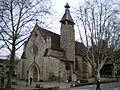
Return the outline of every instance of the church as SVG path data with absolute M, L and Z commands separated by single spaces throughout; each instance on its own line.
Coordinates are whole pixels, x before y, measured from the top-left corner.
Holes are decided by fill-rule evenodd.
M 67 2 L 67 4 L 65 6 L 65 12 L 63 16 L 60 21 L 61 25 L 60 30 L 60 35 L 57 34 L 53 32 L 47 30 L 41 27 L 36 23 L 36 24 L 31 34 L 24 47 L 23 53 L 21 59 L 21 64 L 19 65 L 21 69 L 19 69 L 18 74 L 18 75 L 20 79 L 24 79 L 32 77 L 33 79 L 33 81 L 59 81 L 63 82 L 67 80 L 68 80 L 68 78 L 74 74 L 76 74 L 78 79 L 84 78 L 88 78 L 92 76 L 92 69 L 89 63 L 85 62 L 83 58 L 84 56 L 84 50 L 86 49 L 85 45 L 79 42 L 75 41 L 75 35 L 74 26 L 75 24 L 70 14 L 70 7 Z

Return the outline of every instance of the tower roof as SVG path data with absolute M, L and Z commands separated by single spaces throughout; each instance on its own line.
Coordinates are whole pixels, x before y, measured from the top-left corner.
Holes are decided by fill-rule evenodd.
M 65 12 L 61 20 L 59 21 L 61 22 L 70 21 L 73 25 L 74 23 L 74 22 L 70 14 L 69 8 L 70 8 L 69 4 L 67 3 L 65 6 Z

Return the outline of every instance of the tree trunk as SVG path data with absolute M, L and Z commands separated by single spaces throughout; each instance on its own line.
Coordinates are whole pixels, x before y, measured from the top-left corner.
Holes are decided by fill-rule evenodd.
M 116 73 L 117 73 L 116 68 L 116 66 L 114 62 L 113 64 L 112 75 L 112 77 L 115 77 Z
M 100 70 L 96 70 L 95 73 L 95 78 L 96 80 L 100 80 Z
M 11 84 L 12 80 L 12 74 L 14 67 L 14 60 L 12 58 L 10 61 L 9 73 L 8 74 L 8 79 L 6 87 L 6 89 L 11 89 L 11 88 L 12 82 Z
M 8 75 L 8 79 L 6 87 L 6 89 L 10 89 L 11 87 L 11 82 L 12 74 L 12 70 L 10 68 Z
M 6 89 L 10 89 L 9 90 L 11 89 L 11 86 L 12 82 L 11 84 L 12 78 L 12 74 L 14 69 L 14 65 L 15 55 L 15 43 L 12 44 L 12 49 L 10 57 L 9 68 L 8 79 L 6 87 Z

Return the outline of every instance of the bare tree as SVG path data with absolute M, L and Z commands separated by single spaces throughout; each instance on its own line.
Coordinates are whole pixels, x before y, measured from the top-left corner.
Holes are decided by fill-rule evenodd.
M 120 21 L 119 23 L 120 18 L 119 16 L 120 10 L 119 5 L 111 1 L 113 0 L 95 0 L 91 1 L 86 1 L 84 5 L 79 7 L 76 12 L 77 14 L 77 25 L 80 32 L 80 36 L 81 42 L 85 44 L 87 48 L 85 56 L 85 60 L 89 62 L 94 70 L 96 79 L 100 79 L 100 71 L 108 59 L 110 60 L 112 58 L 112 54 L 114 50 L 118 48 L 120 40 Z M 82 30 L 81 28 L 82 26 Z
M 1 38 L 2 36 L 2 41 L 4 41 L 5 46 L 10 52 L 10 61 L 9 68 L 8 81 L 6 87 L 7 88 L 11 88 L 11 79 L 13 70 L 15 65 L 14 64 L 15 56 L 16 52 L 24 43 L 27 39 L 29 37 L 27 37 L 30 33 L 31 26 L 32 22 L 33 22 L 37 19 L 48 14 L 50 15 L 51 1 L 49 0 L 1 0 L 0 11 L 0 28 L 2 32 L 0 34 Z

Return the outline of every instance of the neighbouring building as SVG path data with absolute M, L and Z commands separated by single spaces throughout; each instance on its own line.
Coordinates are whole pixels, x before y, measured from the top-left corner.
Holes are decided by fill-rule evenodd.
M 60 81 L 65 81 L 69 78 L 68 77 L 75 73 L 76 74 L 78 78 L 87 78 L 92 76 L 92 69 L 90 65 L 82 59 L 82 56 L 84 56 L 84 50 L 86 49 L 84 45 L 85 44 L 80 43 L 76 41 L 75 40 L 74 22 L 70 14 L 70 9 L 69 11 L 70 5 L 69 7 L 68 2 L 65 6 L 65 12 L 61 20 L 60 21 L 61 24 L 60 33 L 61 31 L 60 35 L 57 34 L 40 27 L 36 22 L 36 24 L 29 38 L 24 47 L 24 51 L 23 51 L 21 63 L 19 63 L 19 68 L 22 68 L 18 70 L 18 74 L 20 79 L 24 79 L 32 77 L 33 79 L 33 81 L 47 81 L 51 80 Z
M 9 66 L 10 60 L 8 59 L 0 59 L 0 77 L 2 75 L 7 76 L 7 75 L 9 71 Z M 17 76 L 18 66 L 15 66 L 21 61 L 18 59 L 17 58 L 14 62 L 14 66 L 15 65 L 13 72 L 12 73 L 13 78 L 15 76 Z

